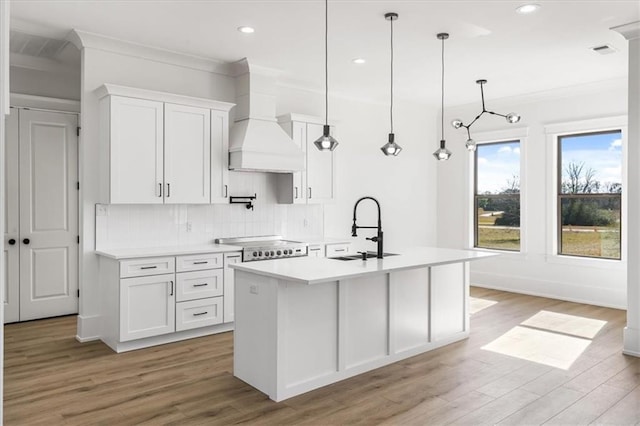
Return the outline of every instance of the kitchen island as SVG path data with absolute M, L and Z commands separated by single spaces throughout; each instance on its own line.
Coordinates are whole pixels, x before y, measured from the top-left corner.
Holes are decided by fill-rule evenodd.
M 274 401 L 279 401 L 466 338 L 469 334 L 469 314 L 468 310 L 469 278 L 468 262 L 496 255 L 484 252 L 420 247 L 384 259 L 350 260 L 305 257 L 235 264 L 235 302 L 234 375 L 267 395 Z

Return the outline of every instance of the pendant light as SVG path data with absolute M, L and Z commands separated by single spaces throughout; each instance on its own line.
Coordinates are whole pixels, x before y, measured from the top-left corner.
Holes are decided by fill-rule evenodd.
M 436 159 L 440 161 L 444 161 L 448 160 L 453 153 L 446 148 L 446 143 L 444 135 L 444 81 L 445 73 L 444 50 L 444 41 L 449 38 L 449 33 L 437 33 L 437 38 L 442 41 L 441 57 L 441 61 L 442 65 L 441 72 L 441 134 L 440 147 L 433 154 Z
M 337 140 L 330 135 L 330 127 L 328 123 L 328 0 L 325 0 L 325 123 L 323 127 L 323 135 L 314 142 L 314 145 L 321 151 L 332 151 L 336 148 L 338 144 Z
M 485 104 L 483 86 L 487 83 L 487 79 L 480 79 L 475 82 L 480 85 L 482 105 L 482 111 L 470 123 L 466 125 L 459 119 L 454 119 L 451 123 L 454 128 L 458 129 L 462 127 L 466 129 L 468 138 L 466 144 L 467 151 L 474 152 L 476 148 L 476 142 L 471 137 L 470 132 L 470 128 L 480 117 L 486 113 L 499 116 L 505 118 L 508 123 L 513 124 L 519 122 L 521 118 L 520 115 L 513 112 L 506 114 L 500 114 L 486 109 Z
M 398 14 L 391 12 L 384 15 L 386 20 L 390 21 L 391 33 L 391 50 L 390 48 L 391 56 L 390 67 L 391 71 L 390 75 L 391 85 L 390 96 L 391 100 L 390 105 L 390 132 L 388 136 L 388 142 L 380 148 L 386 156 L 396 156 L 403 150 L 399 145 L 395 143 L 395 136 L 393 132 L 393 21 L 398 20 Z

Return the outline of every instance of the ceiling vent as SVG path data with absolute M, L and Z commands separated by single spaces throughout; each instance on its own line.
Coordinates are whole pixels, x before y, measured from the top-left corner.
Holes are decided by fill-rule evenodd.
M 13 53 L 49 59 L 55 59 L 69 42 L 66 40 L 55 39 L 31 34 L 15 30 L 10 30 L 10 52 Z
M 602 46 L 598 46 L 590 48 L 590 50 L 591 50 L 602 55 L 606 55 L 614 53 L 618 51 L 610 45 L 600 45 Z

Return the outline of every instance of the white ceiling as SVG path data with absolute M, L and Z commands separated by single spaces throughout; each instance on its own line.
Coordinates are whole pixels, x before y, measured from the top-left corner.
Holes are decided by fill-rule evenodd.
M 387 102 L 389 94 L 389 22 L 383 18 L 384 12 L 398 12 L 399 20 L 394 23 L 395 55 L 395 94 L 404 99 L 437 105 L 440 98 L 440 41 L 436 39 L 437 32 L 449 32 L 451 36 L 446 42 L 446 84 L 448 105 L 479 101 L 479 92 L 475 80 L 482 77 L 490 80 L 485 89 L 487 100 L 606 80 L 624 78 L 627 74 L 627 41 L 608 28 L 640 20 L 640 0 L 616 1 L 536 1 L 543 7 L 533 15 L 518 15 L 514 9 L 527 1 L 494 0 L 402 1 L 366 1 L 332 0 L 329 5 L 330 90 L 344 95 Z M 225 1 L 127 0 L 57 1 L 11 0 L 12 25 L 22 31 L 49 37 L 63 38 L 72 29 L 79 29 L 165 49 L 228 61 L 249 57 L 256 64 L 281 69 L 284 81 L 322 90 L 324 82 L 324 2 L 320 0 L 243 0 Z M 599 55 L 588 48 L 608 43 L 619 51 L 615 54 Z M 235 29 L 243 24 L 255 27 L 255 34 L 242 34 Z M 367 58 L 366 65 L 354 65 L 351 60 L 357 57 Z

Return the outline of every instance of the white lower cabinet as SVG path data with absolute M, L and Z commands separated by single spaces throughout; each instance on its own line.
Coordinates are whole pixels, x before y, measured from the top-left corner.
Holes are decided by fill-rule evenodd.
M 160 275 L 122 279 L 120 285 L 120 341 L 126 341 L 175 332 L 175 281 L 174 274 L 164 274 Z
M 226 253 L 210 253 L 189 255 L 139 258 L 116 260 L 102 256 L 100 263 L 102 314 L 103 327 L 100 338 L 116 352 L 120 352 L 232 330 L 233 326 L 233 272 L 229 264 L 241 261 L 240 252 Z
M 325 246 L 322 244 L 313 244 L 308 246 L 308 256 L 313 257 L 325 257 Z
M 338 244 L 326 244 L 326 251 L 325 256 L 330 258 L 331 257 L 335 257 L 344 256 L 350 253 L 350 243 L 340 243 Z
M 176 303 L 176 331 L 181 331 L 201 327 L 219 324 L 223 323 L 223 297 L 215 297 L 211 298 L 201 299 Z

